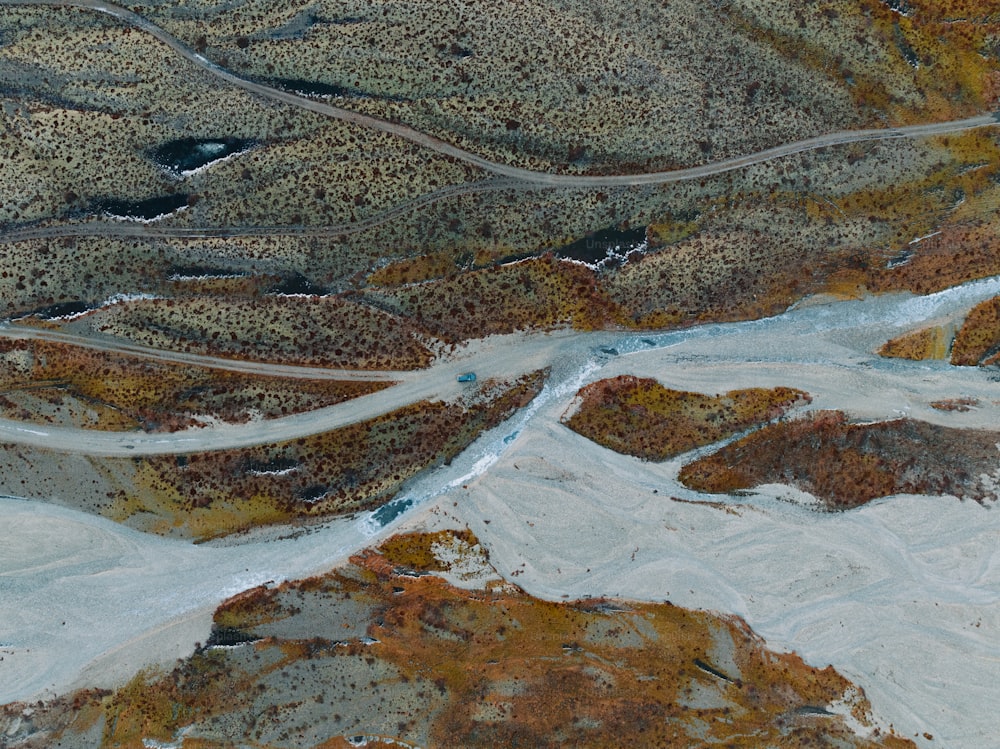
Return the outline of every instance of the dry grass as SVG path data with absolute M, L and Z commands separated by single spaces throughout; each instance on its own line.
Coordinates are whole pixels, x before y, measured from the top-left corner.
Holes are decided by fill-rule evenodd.
M 1000 296 L 979 304 L 970 311 L 955 337 L 951 355 L 951 364 L 962 366 L 989 365 L 1000 361 Z
M 857 107 L 863 112 L 887 114 L 893 122 L 909 122 L 928 118 L 944 119 L 991 106 L 995 98 L 997 61 L 994 55 L 983 55 L 989 37 L 997 32 L 996 18 L 983 6 L 965 13 L 953 13 L 940 2 L 908 2 L 906 14 L 891 11 L 888 3 L 872 0 L 859 3 L 844 0 L 828 3 L 822 10 L 804 2 L 743 2 L 737 3 L 744 15 L 740 18 L 748 28 L 763 27 L 762 36 L 791 59 L 816 69 L 835 70 L 850 83 L 849 90 Z
M 569 325 L 581 329 L 601 328 L 615 317 L 614 307 L 600 291 L 593 273 L 585 267 L 546 256 L 541 258 L 487 268 L 436 281 L 366 293 L 366 298 L 411 320 L 433 335 L 448 341 L 456 341 L 521 330 Z
M 761 236 L 760 230 L 737 230 L 700 233 L 661 252 L 649 255 L 627 266 L 602 284 L 611 299 L 633 325 L 643 328 L 666 328 L 709 322 L 759 318 L 780 312 L 805 295 L 822 290 L 825 277 L 846 259 L 847 253 L 825 252 L 811 256 L 800 242 L 783 241 L 781 237 Z
M 263 361 L 361 369 L 414 369 L 429 365 L 432 354 L 421 340 L 421 331 L 409 321 L 362 304 L 336 297 L 295 297 L 270 295 L 258 298 L 243 299 L 191 298 L 142 300 L 118 304 L 93 312 L 73 325 L 157 348 L 188 351 L 232 358 L 251 358 Z
M 973 279 L 1000 274 L 1000 242 L 996 239 L 997 220 L 991 217 L 964 225 L 940 224 L 940 234 L 920 242 L 907 263 L 898 267 L 888 269 L 873 261 L 865 281 L 870 289 L 875 292 L 906 290 L 919 294 L 930 294 Z
M 993 106 L 1000 28 L 985 11 L 964 17 L 932 3 L 913 3 L 905 16 L 874 0 L 829 2 L 821 11 L 803 2 L 734 2 L 722 14 L 713 6 L 695 3 L 555 7 L 541 0 L 510 10 L 478 1 L 468 5 L 461 29 L 443 6 L 327 3 L 316 13 L 299 3 L 277 7 L 249 1 L 225 9 L 169 2 L 141 8 L 193 46 L 242 72 L 262 78 L 299 77 L 344 86 L 339 103 L 406 121 L 496 158 L 548 170 L 619 171 L 705 161 L 838 127 L 954 117 Z M 322 284 L 407 284 L 448 276 L 513 255 L 536 254 L 608 225 L 647 225 L 658 253 L 604 278 L 577 304 L 586 277 L 549 269 L 562 280 L 520 309 L 493 300 L 483 276 L 449 278 L 441 294 L 466 293 L 477 307 L 450 336 L 458 339 L 482 330 L 566 324 L 659 327 L 768 315 L 815 291 L 848 295 L 905 288 L 923 292 L 1000 271 L 995 235 L 997 145 L 990 130 L 904 145 L 859 145 L 798 157 L 687 185 L 615 190 L 559 190 L 450 198 L 356 235 L 318 239 L 237 239 L 36 243 L 13 248 L 0 289 L 10 315 L 73 298 L 98 303 L 116 291 L 190 294 L 163 279 L 168 257 L 255 267 L 258 273 L 304 272 Z M 383 135 L 257 100 L 179 61 L 158 43 L 96 14 L 69 9 L 4 8 L 0 73 L 19 83 L 4 118 L 3 214 L 11 224 L 69 216 L 102 195 L 136 199 L 177 192 L 193 196 L 186 210 L 167 221 L 178 225 L 291 224 L 318 226 L 360 220 L 438 187 L 478 178 L 470 170 Z M 180 182 L 149 160 L 150 147 L 176 137 L 244 137 L 257 147 Z M 203 283 L 201 293 L 232 298 L 256 294 L 253 281 Z M 422 313 L 432 325 L 450 328 L 447 312 L 426 301 Z M 909 248 L 911 239 L 941 229 L 941 234 Z M 119 60 L 129 60 L 133 77 L 118 74 Z
M 885 357 L 905 359 L 919 361 L 933 359 L 942 360 L 947 358 L 951 342 L 951 331 L 941 326 L 935 326 L 911 332 L 890 340 L 879 349 L 878 354 Z
M 460 452 L 484 430 L 496 425 L 532 399 L 542 386 L 543 374 L 537 373 L 500 388 L 493 398 L 467 406 L 437 402 L 414 404 L 373 419 L 330 432 L 273 445 L 179 456 L 149 457 L 127 462 L 136 474 L 130 485 L 120 487 L 103 513 L 113 519 L 150 532 L 205 539 L 258 526 L 347 513 L 377 506 L 392 498 L 409 478 L 431 465 L 445 463 Z M 111 468 L 122 459 L 103 459 L 102 464 Z
M 154 38 L 91 11 L 66 8 L 3 8 L 0 17 L 6 41 L 0 53 L 0 81 L 16 104 L 0 111 L 0 182 L 5 197 L 0 205 L 0 223 L 21 223 L 94 211 L 95 202 L 103 198 L 134 200 L 177 194 L 195 198 L 171 222 L 192 224 L 329 225 L 367 216 L 426 191 L 475 178 L 477 170 L 383 134 L 314 114 L 273 104 L 220 80 L 174 54 Z M 217 138 L 221 136 L 245 139 L 256 145 L 247 153 L 183 178 L 156 165 L 150 154 L 156 145 L 182 138 Z
M 222 64 L 261 80 L 293 78 L 340 87 L 333 99 L 341 105 L 407 123 L 495 159 L 549 170 L 592 171 L 662 168 L 751 151 L 825 130 L 889 121 L 893 124 L 954 117 L 990 108 L 996 99 L 996 53 L 991 43 L 999 25 L 985 12 L 952 16 L 930 3 L 919 3 L 904 17 L 877 0 L 834 0 L 819 10 L 809 2 L 732 2 L 723 8 L 686 1 L 665 8 L 655 2 L 559 3 L 531 0 L 512 10 L 479 0 L 465 4 L 460 23 L 441 6 L 425 1 L 403 6 L 380 2 L 360 8 L 349 2 L 326 2 L 323 13 L 314 13 L 301 2 L 274 8 L 251 2 L 220 13 L 216 7 L 164 4 L 149 10 L 171 31 Z
M 148 431 L 171 430 L 204 424 L 214 420 L 243 424 L 253 418 L 273 418 L 332 405 L 380 390 L 387 383 L 319 380 L 294 380 L 175 365 L 48 342 L 0 341 L 0 410 L 8 417 L 110 430 L 144 429 Z
M 816 496 L 830 510 L 850 509 L 874 499 L 900 493 L 949 494 L 984 502 L 998 499 L 997 479 L 1000 474 L 1000 455 L 996 447 L 1000 435 L 994 432 L 948 428 L 907 419 L 869 424 L 852 424 L 840 412 L 821 412 L 807 418 L 773 424 L 681 469 L 680 480 L 700 492 L 727 493 L 767 483 L 789 483 Z
M 789 388 L 737 390 L 718 396 L 671 390 L 652 379 L 642 379 L 631 376 L 622 376 L 607 380 L 601 380 L 584 387 L 578 395 L 583 400 L 579 407 L 565 423 L 576 432 L 618 452 L 637 456 L 649 460 L 664 460 L 692 449 L 719 441 L 749 427 L 774 419 L 792 407 L 811 401 L 807 393 Z

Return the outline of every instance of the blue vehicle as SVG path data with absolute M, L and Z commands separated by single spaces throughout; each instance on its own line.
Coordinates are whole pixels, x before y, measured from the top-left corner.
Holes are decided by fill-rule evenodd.
M 458 375 L 457 380 L 458 382 L 463 383 L 476 382 L 476 374 L 473 372 L 468 372 Z

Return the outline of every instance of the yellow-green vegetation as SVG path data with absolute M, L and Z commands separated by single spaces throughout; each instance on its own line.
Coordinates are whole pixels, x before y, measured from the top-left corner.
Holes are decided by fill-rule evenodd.
M 650 245 L 657 248 L 676 243 L 697 233 L 699 226 L 697 219 L 682 217 L 675 217 L 667 214 L 650 225 L 647 232 Z
M 831 511 L 854 508 L 873 499 L 900 493 L 952 495 L 984 502 L 996 502 L 997 444 L 1000 434 L 992 431 L 950 428 L 908 419 L 853 425 L 841 412 L 820 412 L 806 418 L 772 424 L 682 468 L 679 476 L 682 483 L 703 492 L 727 493 L 769 483 L 788 483 L 815 496 Z
M 215 419 L 240 424 L 254 418 L 273 418 L 327 406 L 383 389 L 389 383 L 296 379 L 252 375 L 213 369 L 177 365 L 56 343 L 0 340 L 0 413 L 12 418 L 117 431 L 139 428 L 149 431 L 170 430 L 201 425 Z
M 934 326 L 907 333 L 890 340 L 881 347 L 878 352 L 881 356 L 919 361 L 933 359 L 942 360 L 947 359 L 953 333 L 950 327 L 940 326 Z
M 484 430 L 495 426 L 533 398 L 543 385 L 544 375 L 536 372 L 512 384 L 500 386 L 491 399 L 468 404 L 424 402 L 401 408 L 386 415 L 321 434 L 258 447 L 174 456 L 87 459 L 95 479 L 93 492 L 86 491 L 88 473 L 77 476 L 81 488 L 74 500 L 79 506 L 141 530 L 202 540 L 259 526 L 348 513 L 376 507 L 392 498 L 406 481 L 425 468 L 451 460 Z M 43 450 L 31 456 L 21 451 L 9 457 L 28 462 L 50 458 Z M 32 494 L 32 487 L 17 486 L 17 492 Z M 106 495 L 92 505 L 94 492 Z M 11 472 L 10 480 L 15 482 L 19 475 Z
M 342 747 L 351 738 L 404 746 L 491 747 L 538 746 L 689 746 L 705 742 L 735 747 L 836 745 L 846 747 L 913 747 L 913 743 L 875 727 L 862 739 L 831 706 L 844 701 L 861 725 L 872 726 L 866 698 L 832 668 L 807 667 L 796 654 L 774 654 L 738 619 L 671 606 L 601 599 L 560 603 L 539 600 L 497 579 L 484 590 L 461 590 L 430 574 L 448 567 L 444 559 L 425 557 L 427 548 L 478 545 L 470 534 L 445 531 L 427 538 L 416 535 L 392 539 L 381 549 L 354 556 L 350 565 L 318 577 L 250 591 L 220 605 L 208 645 L 167 673 L 143 672 L 113 694 L 82 692 L 69 701 L 37 706 L 35 715 L 17 725 L 15 734 L 27 742 L 44 725 L 48 740 L 71 741 L 80 735 L 72 722 L 80 713 L 98 714 L 96 747 L 140 747 L 146 742 L 182 742 L 185 747 L 263 746 Z M 395 570 L 400 553 L 415 565 L 401 573 Z M 0 728 L 6 728 L 19 705 L 0 715 Z
M 455 275 L 462 270 L 451 252 L 437 252 L 396 261 L 378 269 L 366 279 L 367 283 L 373 286 L 394 286 L 417 283 Z
M 979 304 L 970 311 L 955 337 L 952 349 L 951 364 L 963 366 L 988 365 L 1000 362 L 1000 296 Z
M 869 289 L 877 292 L 907 290 L 920 294 L 931 293 L 968 280 L 1000 273 L 995 207 L 1000 199 L 997 168 L 1000 151 L 995 133 L 986 130 L 935 139 L 945 159 L 922 179 L 898 182 L 891 187 L 867 193 L 863 191 L 836 201 L 840 209 L 882 224 L 893 232 L 881 251 L 863 253 L 855 273 Z
M 421 339 L 428 340 L 413 323 L 369 306 L 338 297 L 268 295 L 262 297 L 225 299 L 198 297 L 171 299 L 147 299 L 115 304 L 90 314 L 75 324 L 90 330 L 162 349 L 176 349 L 233 358 L 252 358 L 264 361 L 362 369 L 414 369 L 428 365 L 433 355 Z
M 546 256 L 541 258 L 495 266 L 431 282 L 369 292 L 364 297 L 413 321 L 433 335 L 448 341 L 453 341 L 531 328 L 544 328 L 567 325 L 582 329 L 600 328 L 615 318 L 614 307 L 600 291 L 593 272 L 582 266 Z
M 447 561 L 440 558 L 436 553 L 436 548 L 443 544 L 468 548 L 478 544 L 476 537 L 469 531 L 450 531 L 394 536 L 383 543 L 379 548 L 379 553 L 391 564 L 402 568 L 427 572 L 438 572 L 447 571 L 450 567 Z
M 757 388 L 731 391 L 723 395 L 713 396 L 668 389 L 655 380 L 626 376 L 601 380 L 584 387 L 577 395 L 581 400 L 578 408 L 564 423 L 576 432 L 612 450 L 650 460 L 662 460 L 726 438 L 744 429 L 764 423 L 783 414 L 793 407 L 810 401 L 808 394 L 798 390 L 782 387 L 771 389 Z

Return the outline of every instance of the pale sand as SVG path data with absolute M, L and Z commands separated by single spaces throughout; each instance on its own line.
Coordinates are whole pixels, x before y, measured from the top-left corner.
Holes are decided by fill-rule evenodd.
M 241 546 L 197 546 L 144 535 L 94 517 L 47 504 L 0 500 L 0 702 L 58 694 L 75 684 L 113 686 L 141 665 L 170 663 L 207 637 L 208 611 L 226 597 L 252 586 L 327 570 L 390 532 L 437 523 L 471 527 L 488 547 L 500 571 L 532 593 L 554 599 L 609 594 L 740 614 L 773 647 L 795 650 L 816 666 L 831 663 L 866 690 L 882 720 L 936 735 L 932 746 L 981 747 L 993 741 L 993 707 L 1000 657 L 1000 512 L 951 499 L 894 498 L 842 515 L 821 514 L 766 497 L 743 501 L 697 495 L 675 485 L 680 460 L 656 465 L 617 455 L 576 436 L 558 422 L 580 384 L 619 373 L 656 376 L 668 385 L 713 392 L 755 385 L 804 387 L 816 396 L 813 407 L 846 408 L 856 417 L 883 418 L 907 412 L 950 425 L 997 425 L 999 388 L 982 371 L 880 360 L 870 353 L 887 338 L 999 292 L 998 278 L 926 298 L 890 298 L 804 309 L 771 320 L 652 336 L 663 349 L 621 358 L 599 353 L 610 335 L 532 337 L 532 361 L 503 361 L 519 351 L 505 339 L 485 341 L 459 354 L 508 372 L 536 368 L 552 353 L 553 383 L 526 413 L 486 435 L 447 467 L 423 474 L 408 493 L 422 505 L 387 530 L 347 518 L 287 540 L 268 532 Z M 962 395 L 981 397 L 981 408 L 967 414 L 946 414 L 928 409 L 929 400 Z M 671 495 L 731 502 L 728 509 L 674 502 Z M 623 350 L 647 346 L 637 336 L 610 341 Z M 779 486 L 769 494 L 796 499 L 795 493 Z
M 487 472 L 439 501 L 480 537 L 499 571 L 531 593 L 556 600 L 597 594 L 655 601 L 668 599 L 677 605 L 739 614 L 773 648 L 799 652 L 811 665 L 831 664 L 866 691 L 882 724 L 935 735 L 925 746 L 982 748 L 996 739 L 995 701 L 1000 670 L 1000 511 L 950 498 L 896 497 L 844 514 L 817 513 L 785 500 L 801 499 L 801 493 L 782 487 L 765 488 L 765 496 L 722 508 L 670 500 L 675 495 L 732 502 L 726 498 L 697 495 L 675 484 L 681 459 L 659 465 L 616 454 L 583 439 L 555 421 L 566 403 L 553 403 Z M 872 416 L 891 416 L 910 396 L 862 397 L 814 374 L 808 385 L 823 392 L 822 405 L 850 407 Z M 775 383 L 766 368 L 758 381 L 751 370 L 726 382 L 734 386 Z M 688 377 L 713 384 L 713 372 L 702 368 Z M 646 372 L 648 362 L 622 364 L 623 370 Z M 803 386 L 792 374 L 780 384 Z
M 392 532 L 388 528 L 374 535 L 354 518 L 344 518 L 285 539 L 275 530 L 255 542 L 228 546 L 199 545 L 143 534 L 96 517 L 53 505 L 0 497 L 0 633 L 0 703 L 48 698 L 78 687 L 116 687 L 143 668 L 154 666 L 172 667 L 177 659 L 192 654 L 197 643 L 206 643 L 215 607 L 224 599 L 260 584 L 274 584 L 323 572 L 345 562 L 351 553 Z M 412 519 L 416 523 L 426 510 L 419 510 Z
M 216 605 L 212 604 L 165 623 L 100 655 L 85 666 L 68 689 L 101 687 L 110 688 L 127 682 L 145 669 L 169 668 L 175 661 L 189 657 L 196 647 L 205 643 L 210 633 Z

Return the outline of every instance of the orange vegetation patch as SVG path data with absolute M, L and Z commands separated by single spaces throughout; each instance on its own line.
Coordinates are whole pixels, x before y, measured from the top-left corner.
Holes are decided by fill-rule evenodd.
M 620 269 L 599 277 L 599 284 L 619 310 L 619 319 L 640 327 L 655 328 L 755 318 L 778 313 L 806 295 L 824 293 L 853 297 L 868 293 L 908 290 L 925 295 L 972 279 L 1000 274 L 1000 245 L 992 208 L 998 199 L 996 163 L 1000 163 L 1000 149 L 991 130 L 985 129 L 935 139 L 925 147 L 944 158 L 928 164 L 914 179 L 865 182 L 846 193 L 829 195 L 789 191 L 777 183 L 748 188 L 704 208 L 698 225 L 668 246 L 633 260 Z M 844 148 L 847 165 L 867 158 L 863 146 Z
M 947 399 L 931 402 L 930 406 L 938 410 L 948 412 L 967 412 L 974 408 L 979 406 L 979 402 L 976 398 L 962 397 L 961 398 Z
M 448 531 L 433 533 L 398 535 L 387 540 L 380 547 L 379 552 L 388 562 L 397 567 L 428 572 L 437 572 L 444 571 L 449 567 L 434 554 L 435 545 L 453 540 L 457 540 L 469 546 L 477 545 L 478 541 L 470 531 Z
M 996 225 L 992 208 L 997 202 L 997 165 L 1000 161 L 1000 148 L 991 129 L 981 129 L 934 139 L 928 144 L 950 156 L 917 180 L 883 183 L 833 198 L 839 211 L 852 219 L 869 221 L 879 232 L 861 243 L 852 267 L 857 282 L 876 292 L 908 290 L 918 294 L 932 293 L 969 280 L 1000 273 Z M 812 216 L 814 221 L 825 218 L 836 222 L 836 216 Z
M 433 335 L 449 341 L 457 341 L 520 330 L 570 325 L 580 329 L 601 328 L 614 317 L 613 306 L 598 288 L 594 273 L 582 265 L 545 257 L 465 273 L 445 279 L 387 290 L 366 292 L 366 297 L 380 306 L 386 306 L 412 320 Z
M 1000 296 L 979 304 L 970 311 L 955 338 L 952 349 L 951 364 L 963 366 L 988 365 L 1000 362 Z
M 202 424 L 205 417 L 243 424 L 253 417 L 272 418 L 328 406 L 383 389 L 390 383 L 277 378 L 173 364 L 57 343 L 0 340 L 0 409 L 8 416 L 29 420 L 54 422 L 59 413 L 30 407 L 40 399 L 56 408 L 65 408 L 69 422 L 90 428 L 116 430 L 140 427 L 148 431 L 177 429 Z M 73 402 L 91 418 L 72 419 Z
M 1000 463 L 997 445 L 1000 435 L 992 431 L 955 429 L 907 419 L 869 424 L 852 424 L 841 412 L 821 412 L 807 418 L 773 424 L 683 468 L 679 480 L 697 491 L 725 493 L 774 482 L 788 483 L 817 497 L 831 510 L 850 509 L 876 498 L 902 493 L 954 495 L 983 502 L 997 499 L 996 480 Z
M 942 327 L 936 326 L 911 332 L 890 340 L 883 345 L 878 352 L 883 357 L 899 358 L 918 361 L 933 359 L 946 359 L 950 342 L 950 333 Z
M 976 219 L 958 224 L 941 223 L 933 217 L 948 210 L 946 205 L 926 205 L 929 196 L 952 195 L 952 184 L 929 179 L 922 189 L 906 195 L 893 195 L 893 190 L 879 191 L 880 208 L 872 209 L 873 195 L 856 193 L 841 201 L 837 211 L 827 216 L 817 210 L 796 217 L 765 197 L 760 213 L 771 221 L 771 226 L 758 226 L 734 213 L 729 228 L 704 230 L 659 251 L 650 253 L 599 280 L 600 286 L 617 308 L 617 322 L 644 328 L 678 327 L 709 322 L 754 319 L 782 312 L 806 295 L 828 293 L 851 299 L 872 292 L 911 291 L 918 294 L 932 293 L 981 277 L 1000 275 L 1000 244 L 995 223 Z M 910 245 L 912 237 L 935 232 L 939 233 Z M 863 224 L 870 221 L 873 229 L 863 229 Z
M 774 419 L 793 407 L 811 401 L 807 393 L 789 388 L 735 390 L 717 397 L 668 389 L 653 379 L 643 379 L 632 376 L 621 376 L 589 384 L 578 393 L 583 403 L 565 423 L 576 432 L 615 451 L 651 460 L 662 460 L 698 447 L 719 441 L 749 427 Z
M 916 68 L 913 74 L 916 84 L 925 97 L 928 110 L 934 119 L 942 119 L 983 110 L 995 106 L 995 79 L 997 60 L 983 54 L 988 36 L 995 33 L 1000 27 L 996 22 L 986 23 L 988 3 L 977 4 L 974 12 L 958 15 L 954 12 L 972 8 L 968 2 L 943 3 L 918 0 L 912 4 L 912 12 L 895 16 L 894 36 L 897 48 L 908 62 Z
M 355 556 L 350 565 L 319 577 L 284 584 L 241 602 L 247 619 L 226 635 L 250 643 L 233 649 L 203 649 L 166 675 L 142 674 L 104 700 L 104 747 L 140 747 L 145 739 L 202 747 L 227 745 L 339 747 L 352 736 L 404 746 L 477 747 L 554 746 L 691 746 L 709 743 L 737 747 L 783 746 L 912 747 L 910 742 L 874 727 L 868 739 L 859 736 L 827 708 L 852 690 L 851 684 L 831 668 L 807 667 L 796 654 L 773 654 L 739 619 L 662 604 L 639 604 L 603 599 L 561 603 L 538 600 L 508 584 L 489 590 L 459 590 L 435 576 L 396 575 L 380 551 Z M 870 707 L 862 695 L 849 704 L 855 717 L 868 726 Z M 418 537 L 393 540 L 395 544 L 429 545 Z M 63 707 L 63 724 L 71 722 L 73 711 Z
M 462 270 L 462 263 L 456 259 L 453 252 L 443 251 L 395 261 L 375 271 L 368 277 L 367 282 L 374 286 L 395 286 L 422 282 L 454 275 Z
M 786 18 L 795 18 L 795 23 L 782 26 L 767 17 L 774 14 L 763 4 L 754 19 L 750 10 L 733 10 L 731 14 L 747 36 L 763 40 L 788 60 L 790 70 L 800 65 L 851 81 L 847 90 L 859 112 L 871 117 L 888 115 L 892 124 L 955 118 L 990 106 L 991 78 L 997 62 L 982 55 L 984 37 L 996 26 L 983 22 L 988 16 L 985 10 L 954 16 L 939 12 L 936 1 L 906 3 L 907 13 L 893 12 L 886 0 L 833 0 L 820 9 L 807 2 L 797 0 L 782 7 Z
M 906 0 L 906 5 L 910 12 L 920 19 L 925 19 L 935 21 L 959 21 L 964 20 L 970 23 L 980 23 L 986 20 L 1000 15 L 1000 3 L 995 0 Z
M 420 340 L 421 332 L 412 323 L 372 307 L 336 297 L 270 295 L 254 299 L 226 299 L 210 297 L 142 300 L 120 304 L 95 312 L 82 319 L 98 332 L 121 337 L 149 346 L 235 358 L 251 358 L 263 361 L 364 369 L 404 369 L 425 367 L 433 356 Z
M 938 235 L 924 239 L 907 250 L 913 253 L 905 263 L 891 268 L 877 267 L 874 262 L 871 269 L 866 272 L 868 287 L 875 292 L 883 292 L 907 290 L 917 294 L 930 294 L 973 279 L 1000 274 L 1000 241 L 995 223 L 978 221 L 968 225 L 941 225 Z
M 132 485 L 121 488 L 104 514 L 147 531 L 205 539 L 258 526 L 303 518 L 348 513 L 376 506 L 391 498 L 407 480 L 428 466 L 449 461 L 485 430 L 498 424 L 536 395 L 545 376 L 538 372 L 501 389 L 492 400 L 467 406 L 455 403 L 426 402 L 410 405 L 379 417 L 330 432 L 271 445 L 180 456 L 154 456 L 127 462 L 137 473 Z M 109 466 L 121 459 L 105 459 Z

